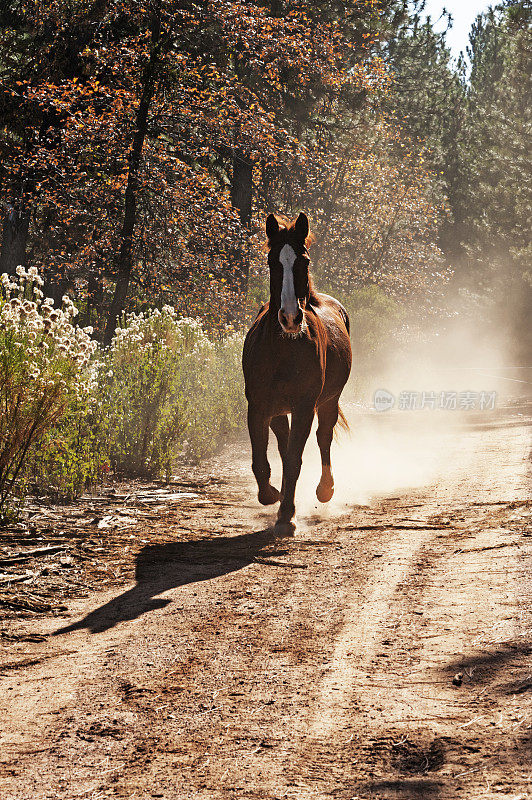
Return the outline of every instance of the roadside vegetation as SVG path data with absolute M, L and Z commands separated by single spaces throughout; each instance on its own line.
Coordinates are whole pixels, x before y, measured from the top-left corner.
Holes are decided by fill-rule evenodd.
M 180 318 L 170 306 L 124 317 L 108 347 L 101 347 L 91 338 L 92 328 L 72 325 L 78 311 L 66 295 L 60 309 L 55 309 L 51 300 L 42 297 L 42 281 L 35 268 L 17 268 L 17 281 L 2 277 L 5 297 L 0 303 L 0 376 L 2 396 L 0 475 L 0 518 L 16 517 L 28 489 L 58 500 L 70 500 L 108 475 L 155 477 L 163 475 L 170 479 L 173 461 L 180 452 L 195 461 L 212 454 L 224 438 L 242 427 L 244 404 L 240 364 L 242 335 L 229 333 L 214 340 L 207 337 L 199 320 Z

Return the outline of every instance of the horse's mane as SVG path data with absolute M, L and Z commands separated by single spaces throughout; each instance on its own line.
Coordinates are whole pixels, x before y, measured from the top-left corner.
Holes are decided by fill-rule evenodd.
M 307 303 L 305 319 L 310 337 L 314 342 L 316 346 L 316 350 L 319 358 L 322 378 L 323 383 L 325 378 L 327 343 L 327 333 L 320 318 L 310 303 Z
M 307 303 L 307 307 L 316 306 L 320 306 L 320 301 L 318 297 L 315 289 L 313 280 L 312 276 L 309 271 L 308 280 L 308 288 Z

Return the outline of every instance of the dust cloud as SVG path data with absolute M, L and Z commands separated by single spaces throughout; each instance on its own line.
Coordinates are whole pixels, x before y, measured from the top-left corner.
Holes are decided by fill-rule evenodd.
M 384 388 L 396 394 L 402 391 L 431 392 L 496 392 L 499 403 L 521 395 L 529 394 L 532 387 L 532 367 L 518 362 L 514 344 L 506 335 L 506 329 L 487 319 L 448 320 L 442 325 L 418 334 L 416 338 L 402 345 L 400 337 L 385 348 L 376 369 L 369 379 L 359 376 L 360 383 L 365 384 L 362 395 L 364 401 L 371 402 L 375 389 Z M 354 358 L 354 379 L 356 383 L 356 352 Z
M 464 319 L 458 316 L 436 324 L 405 344 L 399 335 L 386 345 L 375 364 L 360 370 L 354 348 L 352 377 L 343 393 L 341 404 L 350 426 L 350 432 L 339 431 L 332 446 L 332 463 L 336 494 L 328 504 L 322 505 L 316 499 L 315 491 L 321 472 L 320 457 L 315 435 L 316 421 L 306 446 L 296 494 L 298 526 L 320 519 L 339 515 L 358 505 L 366 505 L 375 497 L 388 497 L 441 481 L 449 481 L 456 474 L 484 472 L 483 481 L 488 491 L 490 483 L 490 462 L 477 463 L 476 454 L 467 447 L 467 431 L 482 426 L 490 426 L 503 416 L 520 416 L 520 408 L 532 395 L 532 366 L 515 363 L 515 348 L 507 335 L 507 328 L 498 321 L 489 322 L 489 317 Z M 272 441 L 269 451 L 274 485 L 280 486 L 282 468 Z M 393 404 L 383 412 L 375 409 L 375 394 L 385 392 Z
M 374 498 L 429 484 L 437 478 L 442 469 L 445 453 L 449 452 L 449 435 L 457 435 L 458 427 L 451 419 L 437 429 L 423 420 L 411 419 L 413 413 L 391 412 L 387 415 L 361 411 L 344 404 L 351 432 L 340 432 L 332 445 L 331 458 L 336 492 L 328 504 L 319 504 L 315 492 L 321 473 L 320 455 L 315 436 L 316 422 L 304 452 L 302 468 L 296 491 L 296 504 L 299 526 L 306 521 L 310 523 L 317 517 L 321 519 L 339 515 L 358 505 L 366 505 Z M 278 486 L 281 481 L 281 462 L 272 447 L 270 453 L 272 468 L 272 482 Z

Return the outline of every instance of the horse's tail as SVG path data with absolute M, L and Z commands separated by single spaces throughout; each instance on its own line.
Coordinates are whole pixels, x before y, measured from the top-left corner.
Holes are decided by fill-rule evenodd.
M 339 431 L 342 430 L 350 433 L 350 427 L 347 419 L 339 405 L 339 411 L 338 420 L 335 426 L 334 431 L 334 438 L 336 442 L 337 440 Z
M 339 405 L 339 415 L 337 423 L 338 428 L 347 432 L 351 430 L 347 419 Z

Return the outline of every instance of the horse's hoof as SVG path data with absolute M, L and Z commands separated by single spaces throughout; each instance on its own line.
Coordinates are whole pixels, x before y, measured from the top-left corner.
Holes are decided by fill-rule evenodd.
M 269 505 L 274 504 L 280 500 L 281 498 L 279 491 L 270 485 L 265 488 L 260 490 L 258 494 L 258 498 L 259 502 L 263 505 Z
M 274 530 L 277 535 L 282 536 L 289 536 L 294 534 L 296 527 L 295 521 L 284 521 L 278 520 L 275 525 Z
M 320 481 L 318 485 L 316 490 L 316 494 L 318 501 L 322 503 L 326 503 L 330 501 L 334 494 L 334 484 L 324 484 Z

